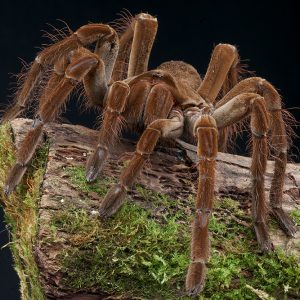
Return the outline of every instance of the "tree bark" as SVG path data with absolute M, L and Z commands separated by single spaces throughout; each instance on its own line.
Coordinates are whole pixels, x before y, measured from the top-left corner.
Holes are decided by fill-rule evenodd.
M 79 291 L 73 291 L 63 285 L 62 280 L 63 276 L 57 258 L 66 246 L 62 244 L 53 246 L 42 242 L 49 234 L 49 221 L 55 213 L 71 204 L 76 207 L 84 209 L 90 213 L 95 214 L 102 198 L 96 193 L 80 191 L 70 183 L 66 168 L 76 166 L 84 166 L 87 157 L 93 149 L 97 141 L 97 131 L 76 125 L 52 124 L 45 128 L 45 134 L 50 144 L 47 165 L 41 189 L 41 197 L 39 205 L 39 227 L 35 251 L 36 259 L 40 272 L 40 280 L 47 299 L 113 299 L 101 292 Z M 139 177 L 138 182 L 145 187 L 170 196 L 180 198 L 185 198 L 196 193 L 195 184 L 198 175 L 196 167 L 197 161 L 197 155 L 195 146 L 178 141 L 177 146 L 173 148 L 158 147 Z M 249 201 L 250 197 L 251 183 L 249 167 L 251 158 L 231 154 L 219 153 L 217 160 L 217 178 L 215 190 L 218 197 L 229 197 L 242 202 L 246 209 L 250 207 Z M 300 164 L 288 164 L 285 180 L 284 195 L 284 210 L 300 209 L 299 189 L 300 183 Z M 105 176 L 117 176 L 120 172 L 120 166 L 123 161 L 129 158 L 134 149 L 135 144 L 127 140 L 121 140 L 113 149 L 112 154 L 104 169 Z M 32 121 L 27 119 L 18 119 L 11 122 L 17 148 L 24 137 Z M 300 241 L 300 234 L 299 229 L 294 240 L 289 239 L 280 231 L 272 235 L 272 239 L 275 245 L 280 245 L 284 247 L 291 247 Z M 269 193 L 272 174 L 273 162 L 269 161 L 266 176 L 266 193 Z M 134 189 L 130 194 L 132 201 L 144 202 Z M 188 186 L 186 179 L 193 183 Z

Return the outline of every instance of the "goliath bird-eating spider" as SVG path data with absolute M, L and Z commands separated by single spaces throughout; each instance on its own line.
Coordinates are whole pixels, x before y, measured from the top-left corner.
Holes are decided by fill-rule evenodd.
M 85 98 L 89 105 L 96 108 L 103 108 L 103 119 L 99 132 L 97 145 L 86 164 L 86 180 L 91 183 L 98 177 L 114 143 L 123 129 L 132 128 L 140 134 L 135 153 L 129 163 L 123 169 L 118 183 L 111 187 L 100 206 L 100 218 L 106 218 L 113 215 L 123 203 L 127 192 L 133 185 L 146 160 L 154 150 L 159 140 L 173 140 L 180 139 L 194 141 L 197 145 L 199 178 L 192 227 L 191 260 L 187 273 L 186 282 L 187 295 L 196 296 L 204 286 L 210 247 L 208 227 L 213 205 L 217 151 L 224 151 L 238 124 L 250 118 L 252 153 L 251 175 L 252 179 L 252 207 L 253 223 L 259 245 L 264 252 L 273 250 L 267 226 L 267 217 L 268 213 L 265 196 L 264 183 L 269 144 L 272 148 L 275 163 L 270 196 L 270 210 L 286 234 L 290 236 L 294 234 L 293 222 L 282 208 L 282 196 L 287 157 L 288 141 L 287 126 L 284 121 L 281 97 L 275 88 L 265 79 L 258 77 L 251 77 L 241 80 L 239 75 L 240 61 L 236 47 L 228 44 L 218 44 L 214 49 L 205 75 L 202 80 L 195 67 L 182 61 L 166 61 L 153 70 L 148 70 L 148 63 L 158 26 L 157 19 L 149 14 L 141 13 L 124 22 L 123 30 L 117 30 L 106 24 L 91 24 L 85 25 L 40 51 L 24 76 L 13 105 L 3 116 L 2 123 L 20 115 L 26 108 L 32 104 L 31 100 L 41 82 L 47 82 L 39 90 L 34 121 L 18 151 L 16 162 L 10 171 L 5 184 L 5 192 L 8 196 L 20 182 L 41 139 L 44 125 L 55 121 L 61 113 L 70 95 L 79 85 L 83 85 Z

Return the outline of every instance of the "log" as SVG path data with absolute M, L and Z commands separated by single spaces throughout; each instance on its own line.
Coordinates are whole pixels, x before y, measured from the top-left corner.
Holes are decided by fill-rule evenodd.
M 70 270 L 62 266 L 62 261 L 67 261 L 73 249 L 80 250 L 80 257 L 86 258 L 82 253 L 87 245 L 87 256 L 91 255 L 93 243 L 99 242 L 96 235 L 88 236 L 85 244 L 79 241 L 82 237 L 74 224 L 66 222 L 64 212 L 76 211 L 85 212 L 87 217 L 97 221 L 98 207 L 104 194 L 94 186 L 83 187 L 79 181 L 74 180 L 73 170 L 83 170 L 87 157 L 94 147 L 97 140 L 97 131 L 76 125 L 60 124 L 51 124 L 45 128 L 45 138 L 48 144 L 47 162 L 40 188 L 40 195 L 37 205 L 37 233 L 33 243 L 33 252 L 39 275 L 38 279 L 44 299 L 146 299 L 136 292 L 131 292 L 129 283 L 128 292 L 115 292 L 105 286 L 77 282 L 75 287 L 67 282 Z M 165 204 L 154 206 L 151 202 L 152 196 L 148 199 L 143 192 L 147 191 L 166 196 L 174 201 L 170 209 L 176 211 L 183 211 L 190 219 L 192 208 L 190 199 L 195 196 L 196 190 L 197 171 L 196 167 L 197 163 L 196 147 L 178 140 L 175 148 L 158 147 L 151 157 L 139 177 L 137 186 L 133 189 L 128 198 L 129 203 L 134 203 L 146 210 L 151 211 L 151 217 L 163 224 L 166 208 Z M 215 188 L 217 199 L 232 198 L 247 214 L 240 219 L 234 216 L 235 221 L 251 228 L 250 209 L 250 196 L 251 184 L 249 168 L 251 158 L 231 154 L 219 153 L 217 160 L 217 183 Z M 122 167 L 131 156 L 135 146 L 133 141 L 123 139 L 115 145 L 100 180 L 110 178 L 114 181 L 118 176 Z M 299 187 L 300 183 L 300 164 L 288 164 L 285 180 L 284 197 L 284 209 L 289 212 L 300 209 Z M 297 233 L 294 239 L 287 238 L 278 227 L 271 229 L 271 236 L 275 245 L 294 255 L 299 255 L 300 230 L 298 225 Z M 28 119 L 17 119 L 11 122 L 11 126 L 16 147 L 20 144 L 32 122 Z M 266 175 L 266 193 L 269 194 L 273 163 L 269 160 Z M 23 299 L 30 298 L 30 291 L 23 290 Z M 148 299 L 170 299 L 160 295 Z M 181 286 L 179 294 L 185 289 Z M 112 184 L 110 180 L 104 184 Z

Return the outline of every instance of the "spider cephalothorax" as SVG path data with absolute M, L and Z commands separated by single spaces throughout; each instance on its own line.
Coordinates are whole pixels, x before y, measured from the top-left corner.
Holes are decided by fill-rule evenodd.
M 155 70 L 147 71 L 148 61 L 157 30 L 157 19 L 149 15 L 143 13 L 131 18 L 123 32 L 119 34 L 110 26 L 103 24 L 91 24 L 83 26 L 69 36 L 57 42 L 40 52 L 28 71 L 17 95 L 15 104 L 4 116 L 3 121 L 17 116 L 28 104 L 33 91 L 48 70 L 47 83 L 39 97 L 39 102 L 35 120 L 17 154 L 17 161 L 9 173 L 5 187 L 6 194 L 10 194 L 22 178 L 41 138 L 44 125 L 56 119 L 72 91 L 79 83 L 83 83 L 87 100 L 92 107 L 104 107 L 102 126 L 99 131 L 98 143 L 86 166 L 86 180 L 93 181 L 100 174 L 111 147 L 115 142 L 121 129 L 127 127 L 139 129 L 141 135 L 131 161 L 124 168 L 118 183 L 111 188 L 100 205 L 100 216 L 104 218 L 113 215 L 123 203 L 127 192 L 133 184 L 147 158 L 153 151 L 159 139 L 189 139 L 193 136 L 198 146 L 199 168 L 198 190 L 195 205 L 195 216 L 192 228 L 191 261 L 187 275 L 186 286 L 189 295 L 197 295 L 204 286 L 206 266 L 209 256 L 208 226 L 214 196 L 215 168 L 217 152 L 226 148 L 230 128 L 249 117 L 252 137 L 252 206 L 253 222 L 259 244 L 263 251 L 273 250 L 266 223 L 267 209 L 264 192 L 264 175 L 266 168 L 269 135 L 275 159 L 275 167 L 270 196 L 271 211 L 287 235 L 294 235 L 293 223 L 282 208 L 282 194 L 288 147 L 286 130 L 286 126 L 283 120 L 281 99 L 275 88 L 267 81 L 258 77 L 252 77 L 239 81 L 239 57 L 235 47 L 227 44 L 220 44 L 215 47 L 205 76 L 202 81 L 195 67 L 181 61 L 172 61 L 163 63 Z M 94 53 L 84 47 L 96 43 Z

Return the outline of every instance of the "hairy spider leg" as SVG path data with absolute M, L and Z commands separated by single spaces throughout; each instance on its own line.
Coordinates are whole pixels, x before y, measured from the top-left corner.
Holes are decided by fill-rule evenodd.
M 6 111 L 2 118 L 1 122 L 5 122 L 14 118 L 20 115 L 28 104 L 34 87 L 39 83 L 39 80 L 42 76 L 44 70 L 48 67 L 55 64 L 56 61 L 67 55 L 72 51 L 95 42 L 104 36 L 108 39 L 113 39 L 117 34 L 110 26 L 103 24 L 90 24 L 80 27 L 78 30 L 68 37 L 42 50 L 36 57 L 27 74 L 24 82 L 20 89 L 17 93 L 15 101 L 12 107 Z
M 130 91 L 130 87 L 125 82 L 121 81 L 115 81 L 112 85 L 108 93 L 106 107 L 104 112 L 104 116 L 102 124 L 99 132 L 98 143 L 94 151 L 89 158 L 86 165 L 86 178 L 89 183 L 95 180 L 101 171 L 106 160 L 109 154 L 110 147 L 116 140 L 121 129 L 122 121 L 121 113 L 124 111 L 127 99 Z
M 196 121 L 194 127 L 194 134 L 198 140 L 197 152 L 199 159 L 198 167 L 199 173 L 197 194 L 195 204 L 195 218 L 192 227 L 191 255 L 192 261 L 188 269 L 186 280 L 186 288 L 188 296 L 195 296 L 203 289 L 205 281 L 207 269 L 206 265 L 209 259 L 210 245 L 208 228 L 209 220 L 211 216 L 214 194 L 216 157 L 218 150 L 218 132 L 215 119 L 208 115 L 201 115 Z
M 207 103 L 211 103 L 213 105 L 222 87 L 225 83 L 230 70 L 234 68 L 237 64 L 239 60 L 238 53 L 235 47 L 229 44 L 218 44 L 214 49 L 204 78 L 200 86 L 197 91 L 200 95 Z M 231 87 L 238 82 L 233 82 Z
M 295 228 L 292 220 L 282 208 L 283 190 L 287 159 L 288 141 L 287 126 L 289 125 L 284 123 L 282 111 L 282 101 L 280 96 L 276 89 L 265 79 L 258 77 L 251 77 L 241 81 L 216 104 L 216 108 L 220 108 L 233 98 L 242 93 L 255 93 L 262 96 L 266 104 L 270 120 L 271 144 L 274 155 L 275 163 L 270 192 L 270 204 L 272 213 L 281 227 L 288 236 L 293 236 L 295 233 Z
M 250 124 L 252 135 L 252 162 L 251 166 L 252 182 L 252 213 L 254 226 L 258 242 L 262 251 L 266 252 L 274 249 L 274 248 L 269 236 L 267 226 L 267 219 L 268 211 L 265 198 L 264 183 L 264 176 L 266 168 L 268 153 L 267 133 L 269 129 L 269 117 L 264 98 L 257 94 L 253 93 L 243 93 L 236 96 L 215 111 L 213 115 L 217 123 L 218 128 L 222 128 L 245 119 L 250 114 L 251 119 Z
M 135 181 L 145 162 L 153 151 L 157 143 L 160 138 L 174 138 L 178 137 L 182 134 L 183 126 L 183 115 L 181 111 L 177 109 L 171 110 L 174 103 L 174 99 L 170 91 L 162 85 L 159 84 L 154 87 L 149 95 L 147 102 L 152 103 L 151 108 L 146 106 L 144 119 L 149 120 L 150 123 L 144 131 L 137 144 L 135 153 L 127 166 L 123 170 L 119 179 L 119 183 L 111 187 L 107 194 L 101 203 L 100 208 L 100 216 L 103 218 L 108 217 L 115 213 L 124 202 L 127 192 L 131 187 Z M 155 115 L 150 116 L 151 111 L 155 113 Z M 160 103 L 159 107 L 157 104 L 158 100 Z
M 132 18 L 130 23 L 127 26 L 125 31 L 120 35 L 120 47 L 117 58 L 112 77 L 113 81 L 123 80 L 129 77 L 132 77 L 143 73 L 147 71 L 150 54 L 156 36 L 158 25 L 157 19 L 149 14 L 141 13 Z
M 150 123 L 153 118 L 161 116 L 165 117 L 165 109 L 162 105 L 161 96 L 155 94 L 159 93 L 161 84 L 167 85 L 169 90 L 175 91 L 174 83 L 168 77 L 161 74 L 157 77 L 158 71 L 150 71 L 134 77 L 125 81 L 118 81 L 117 85 L 112 85 L 108 93 L 107 101 L 102 124 L 99 133 L 98 143 L 94 151 L 89 158 L 86 165 L 86 178 L 88 182 L 94 181 L 102 171 L 105 162 L 110 152 L 110 147 L 116 140 L 122 129 L 122 123 L 132 129 L 137 128 Z M 114 108 L 109 108 L 111 102 Z M 147 117 L 143 118 L 143 113 Z M 127 92 L 124 90 L 126 85 Z M 164 88 L 160 90 L 166 90 Z M 149 118 L 152 116 L 151 120 Z
M 99 62 L 98 66 L 90 71 L 84 78 L 83 83 L 85 92 L 87 96 L 88 101 L 91 106 L 104 107 L 105 105 L 105 101 L 112 75 L 119 49 L 119 40 L 117 35 L 113 35 L 108 39 L 105 35 L 103 38 L 99 38 L 94 51 L 95 55 L 97 55 Z M 85 48 L 79 48 L 87 53 L 91 52 Z
M 101 171 L 105 161 L 109 153 L 109 147 L 116 139 L 121 128 L 122 120 L 121 115 L 124 111 L 126 104 L 129 109 L 131 114 L 130 119 L 139 120 L 135 115 L 139 115 L 143 109 L 143 105 L 151 87 L 149 83 L 143 81 L 136 84 L 132 84 L 130 89 L 126 83 L 120 81 L 130 77 L 139 75 L 147 71 L 149 58 L 157 30 L 157 19 L 148 14 L 141 13 L 134 17 L 123 34 L 121 35 L 119 43 L 119 49 L 112 73 L 112 80 L 119 83 L 113 84 L 108 95 L 107 106 L 104 115 L 103 122 L 99 134 L 98 144 L 94 152 L 88 160 L 86 167 L 86 179 L 90 182 L 95 180 Z M 104 53 L 99 53 L 99 57 L 105 57 Z M 95 52 L 99 52 L 96 47 Z
M 75 55 L 75 59 L 68 65 L 64 73 L 64 77 L 60 80 L 60 75 L 54 72 L 51 77 L 46 88 L 37 112 L 37 118 L 35 119 L 32 127 L 27 134 L 18 151 L 16 163 L 10 171 L 5 184 L 4 191 L 8 195 L 15 189 L 16 185 L 20 182 L 35 151 L 41 139 L 44 125 L 55 120 L 68 98 L 68 96 L 78 83 L 82 81 L 83 79 L 92 69 L 97 67 L 99 61 L 95 54 L 87 55 L 86 54 L 79 56 Z M 49 90 L 50 94 L 46 95 Z M 56 88 L 52 88 L 56 85 Z
M 235 46 L 228 44 L 218 44 L 214 49 L 204 78 L 200 86 L 197 91 L 204 100 L 211 105 L 215 105 L 218 96 L 221 95 L 223 96 L 235 86 L 238 82 L 240 74 L 239 61 L 239 57 L 238 52 Z M 228 144 L 228 140 L 231 132 L 235 129 L 231 127 L 227 127 L 219 131 L 218 143 L 218 147 L 219 151 L 226 151 Z

